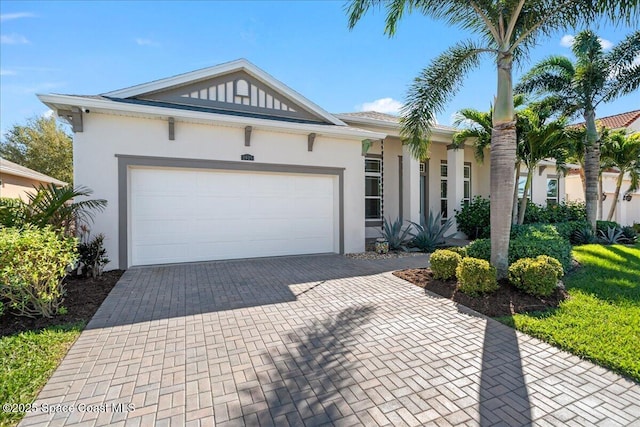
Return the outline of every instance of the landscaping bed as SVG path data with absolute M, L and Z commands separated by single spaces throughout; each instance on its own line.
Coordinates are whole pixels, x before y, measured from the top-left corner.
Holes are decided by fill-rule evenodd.
M 456 280 L 440 280 L 434 279 L 430 270 L 425 268 L 396 271 L 393 275 L 408 281 L 417 286 L 491 317 L 508 316 L 518 313 L 537 312 L 555 308 L 568 297 L 567 292 L 558 288 L 550 297 L 539 297 L 527 294 L 514 287 L 506 281 L 501 282 L 499 289 L 495 292 L 476 297 L 470 296 L 458 290 Z
M 65 285 L 66 293 L 63 305 L 67 310 L 67 314 L 59 315 L 49 318 L 33 318 L 21 317 L 6 313 L 0 317 L 0 337 L 27 331 L 37 330 L 57 325 L 87 323 L 92 317 L 122 275 L 123 270 L 112 270 L 96 278 L 69 277 L 65 279 Z

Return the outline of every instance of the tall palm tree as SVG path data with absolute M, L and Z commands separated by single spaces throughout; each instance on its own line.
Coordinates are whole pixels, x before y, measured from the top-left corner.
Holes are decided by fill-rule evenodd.
M 632 192 L 637 190 L 640 185 L 640 133 L 629 135 L 622 131 L 611 133 L 606 143 L 602 145 L 601 150 L 602 162 L 605 167 L 613 167 L 619 170 L 614 194 L 611 207 L 608 214 L 607 220 L 611 221 L 614 216 L 620 192 L 625 174 L 629 174 L 631 183 L 626 192 Z
M 542 36 L 605 12 L 613 18 L 638 16 L 636 8 L 640 1 L 634 0 L 511 0 L 352 0 L 347 7 L 350 29 L 373 7 L 385 6 L 386 10 L 385 34 L 392 36 L 405 12 L 418 12 L 473 32 L 479 36 L 479 41 L 469 40 L 458 43 L 440 55 L 416 78 L 410 87 L 401 117 L 401 131 L 414 156 L 421 159 L 428 149 L 430 132 L 436 115 L 459 89 L 464 76 L 479 65 L 481 55 L 490 55 L 497 65 L 497 90 L 492 121 L 490 189 L 492 195 L 491 212 L 491 262 L 497 269 L 499 279 L 507 276 L 512 201 L 511 192 L 514 187 L 513 167 L 516 159 L 516 119 L 514 114 L 512 68 L 515 61 L 526 57 L 525 53 Z
M 563 56 L 552 56 L 542 61 L 524 76 L 516 91 L 526 93 L 553 94 L 563 101 L 563 108 L 566 116 L 582 115 L 585 122 L 586 133 L 584 162 L 585 184 L 585 195 L 587 219 L 595 229 L 597 216 L 598 184 L 600 161 L 600 143 L 596 126 L 596 109 L 599 104 L 608 102 L 636 90 L 640 85 L 640 66 L 633 63 L 640 54 L 640 30 L 632 33 L 608 52 L 604 52 L 598 36 L 590 30 L 585 30 L 576 35 L 572 50 L 576 58 L 576 63 Z

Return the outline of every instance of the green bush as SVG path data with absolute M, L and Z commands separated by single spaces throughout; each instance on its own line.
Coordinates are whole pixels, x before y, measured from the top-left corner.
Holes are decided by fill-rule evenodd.
M 493 292 L 498 289 L 497 274 L 495 267 L 491 266 L 488 261 L 475 258 L 468 257 L 461 260 L 456 269 L 456 275 L 458 282 L 458 288 L 463 292 L 471 296 L 476 296 L 480 294 Z
M 596 223 L 596 230 L 599 231 L 606 233 L 609 228 L 618 229 L 622 227 L 616 222 L 614 221 L 606 221 L 598 220 Z
M 569 270 L 571 263 L 571 244 L 566 240 L 556 235 L 546 234 L 543 232 L 537 232 L 530 234 L 522 234 L 517 237 L 510 240 L 509 251 L 509 265 L 523 258 L 534 258 L 540 255 L 547 255 L 559 260 L 565 270 Z M 467 246 L 467 256 L 481 259 L 490 260 L 491 250 L 490 239 L 478 239 Z
M 456 212 L 455 218 L 456 218 L 458 230 L 464 233 L 469 239 L 488 238 L 490 235 L 490 203 L 488 199 L 485 199 L 479 196 L 473 198 L 470 204 L 463 206 L 461 210 Z
M 622 231 L 624 238 L 628 240 L 629 243 L 635 243 L 638 239 L 638 232 L 631 226 L 624 226 L 626 227 L 622 227 Z
M 449 247 L 444 249 L 446 249 L 446 250 L 457 253 L 458 254 L 463 258 L 467 256 L 467 251 L 465 247 Z
M 6 228 L 0 229 L 0 298 L 5 300 L 7 309 L 20 316 L 35 317 L 39 316 L 50 317 L 56 314 L 60 310 L 64 294 L 62 280 L 65 276 L 68 268 L 76 261 L 76 239 L 62 237 L 49 227 L 38 229 L 28 225 L 24 229 Z
M 539 223 L 556 223 L 572 221 L 586 221 L 586 209 L 584 203 L 575 202 L 563 203 L 545 206 L 537 205 L 529 200 L 525 213 L 524 222 L 526 224 Z
M 556 259 L 545 255 L 541 255 L 535 258 L 523 258 L 518 260 L 509 267 L 509 280 L 512 284 L 526 293 L 538 296 L 550 296 L 554 291 L 559 279 L 563 276 L 564 272 L 561 263 Z
M 452 251 L 446 250 L 437 250 L 430 256 L 430 267 L 434 278 L 446 280 L 455 277 L 456 273 L 456 269 L 462 258 L 458 253 Z
M 550 238 L 561 237 L 557 230 L 556 225 L 550 224 L 531 224 L 517 225 L 513 224 L 511 230 L 511 239 L 523 237 L 529 237 L 545 239 Z
M 102 275 L 104 266 L 110 262 L 109 258 L 106 255 L 106 250 L 103 245 L 104 239 L 104 234 L 98 234 L 95 238 L 91 239 L 87 233 L 85 240 L 78 245 L 78 254 L 79 256 L 76 274 L 95 278 Z
M 565 239 L 570 241 L 573 235 L 579 230 L 583 230 L 584 228 L 589 226 L 589 223 L 585 220 L 575 220 L 573 221 L 569 221 L 557 223 L 555 225 L 557 231 L 559 235 Z
M 570 240 L 573 245 L 578 245 L 591 244 L 597 242 L 597 238 L 596 234 L 593 229 L 590 225 L 586 224 L 586 225 L 574 231 L 572 235 Z

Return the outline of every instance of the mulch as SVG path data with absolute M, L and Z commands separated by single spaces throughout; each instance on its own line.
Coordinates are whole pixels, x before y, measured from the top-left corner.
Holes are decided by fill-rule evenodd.
M 93 316 L 99 307 L 120 278 L 124 271 L 120 270 L 112 270 L 95 279 L 91 278 L 69 277 L 65 279 L 65 287 L 66 293 L 63 304 L 67 310 L 67 314 L 55 316 L 51 318 L 32 318 L 17 316 L 7 313 L 0 317 L 0 336 L 5 336 L 31 330 L 36 330 L 68 323 L 87 323 Z M 7 306 L 4 311 L 8 311 Z
M 434 279 L 430 270 L 425 268 L 396 271 L 393 275 L 408 281 L 415 285 L 488 316 L 492 317 L 507 316 L 520 313 L 543 311 L 558 307 L 559 303 L 566 299 L 569 295 L 566 291 L 558 288 L 550 297 L 538 297 L 523 293 L 506 281 L 501 281 L 499 289 L 495 292 L 477 297 L 472 297 L 458 290 L 456 280 L 443 281 Z

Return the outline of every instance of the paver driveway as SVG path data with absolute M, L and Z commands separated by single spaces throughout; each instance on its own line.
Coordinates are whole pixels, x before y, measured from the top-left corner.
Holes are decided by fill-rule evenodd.
M 30 412 L 21 425 L 239 425 L 458 425 L 640 425 L 640 386 L 616 375 L 460 307 L 447 300 L 424 294 L 423 290 L 382 271 L 425 265 L 425 256 L 372 262 L 329 255 L 220 262 L 128 269 L 39 396 L 37 404 L 62 404 L 55 411 L 71 404 L 75 412 L 50 414 Z

